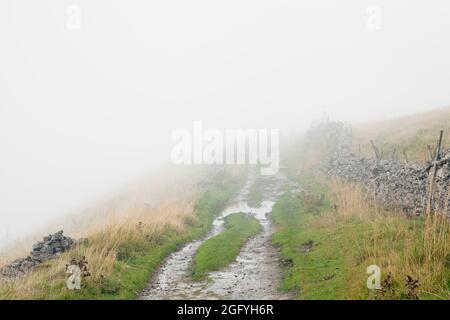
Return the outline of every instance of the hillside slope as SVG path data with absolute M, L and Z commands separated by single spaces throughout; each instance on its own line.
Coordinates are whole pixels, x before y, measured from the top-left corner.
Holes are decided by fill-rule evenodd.
M 294 292 L 299 299 L 450 299 L 450 230 L 447 216 L 438 213 L 425 216 L 412 217 L 381 205 L 369 185 L 330 176 L 324 166 L 329 151 L 336 142 L 335 128 L 348 128 L 348 125 L 331 121 L 314 125 L 299 143 L 293 144 L 286 160 L 291 178 L 297 181 L 307 191 L 287 193 L 274 207 L 273 218 L 278 228 L 273 241 L 280 247 L 285 264 L 283 288 Z M 423 145 L 435 143 L 439 130 L 449 128 L 450 122 L 444 119 L 450 115 L 450 109 L 442 109 L 435 112 L 361 126 L 352 126 L 353 149 L 360 144 L 365 148 L 361 156 L 374 157 L 369 140 L 376 140 L 377 146 L 386 150 L 398 145 L 407 146 L 410 157 L 420 162 Z M 377 290 L 368 289 L 367 283 L 369 277 L 368 268 L 375 265 L 381 272 L 381 288 Z M 330 125 L 335 127 L 327 131 Z
M 153 188 L 137 186 L 128 193 L 105 204 L 106 211 L 97 212 L 93 215 L 80 216 L 78 226 L 83 226 L 90 220 L 91 227 L 83 232 L 88 239 L 71 250 L 63 253 L 56 259 L 42 263 L 32 272 L 22 277 L 11 279 L 0 279 L 0 299 L 134 299 L 146 285 L 152 274 L 167 256 L 181 245 L 191 240 L 202 236 L 208 231 L 215 216 L 240 187 L 244 177 L 241 170 L 213 168 L 193 175 L 184 175 L 177 180 L 170 180 L 173 185 L 169 188 L 157 191 Z M 80 260 L 87 259 L 89 275 L 82 279 L 82 290 L 69 290 L 66 286 L 66 265 L 73 259 Z
M 361 146 L 361 153 L 366 156 L 373 156 L 373 151 L 369 140 L 373 140 L 382 153 L 384 159 L 397 159 L 404 160 L 403 152 L 404 150 L 409 161 L 418 163 L 422 163 L 428 160 L 428 153 L 427 146 L 429 145 L 434 148 L 440 130 L 444 130 L 443 148 L 450 148 L 450 107 L 446 107 L 422 113 L 388 120 L 371 122 L 365 123 L 353 124 L 354 153 L 359 153 L 359 146 Z

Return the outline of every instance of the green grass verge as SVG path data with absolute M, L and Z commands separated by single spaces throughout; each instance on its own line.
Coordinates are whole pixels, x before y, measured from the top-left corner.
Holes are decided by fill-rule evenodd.
M 282 286 L 285 290 L 294 292 L 298 299 L 314 300 L 319 299 L 344 299 L 348 298 L 347 280 L 352 271 L 345 266 L 348 258 L 357 255 L 357 247 L 352 245 L 356 237 L 363 236 L 366 226 L 356 220 L 349 220 L 344 223 L 316 224 L 328 206 L 322 202 L 310 203 L 287 192 L 274 207 L 272 217 L 278 227 L 273 238 L 274 244 L 280 247 L 282 262 L 285 267 Z M 313 248 L 308 252 L 306 244 L 313 240 Z M 367 278 L 366 269 L 362 269 L 362 275 Z
M 209 239 L 202 244 L 195 257 L 192 272 L 192 276 L 194 280 L 200 280 L 205 278 L 209 272 L 221 269 L 234 261 L 248 239 L 260 232 L 261 226 L 257 219 L 243 213 L 235 213 L 225 217 L 225 231 L 218 235 Z
M 402 257 L 405 253 L 405 247 L 412 246 L 407 237 L 412 236 L 419 240 L 413 243 L 414 249 L 418 252 L 417 263 L 411 274 L 415 279 L 414 271 L 418 272 L 421 268 L 420 241 L 423 231 L 423 219 L 407 219 L 402 217 L 336 216 L 327 202 L 327 194 L 322 192 L 322 196 L 301 196 L 297 194 L 287 193 L 274 205 L 272 215 L 276 228 L 273 238 L 273 243 L 280 247 L 282 263 L 284 266 L 282 288 L 295 294 L 297 299 L 313 300 L 358 299 L 407 299 L 404 277 L 394 272 L 396 296 L 383 296 L 366 288 L 367 275 L 366 268 L 373 264 L 381 266 L 383 280 L 387 274 L 384 270 L 390 267 L 397 271 L 403 267 Z M 447 293 L 441 293 L 440 278 L 438 276 L 432 292 L 418 290 L 419 299 L 431 299 L 444 298 Z M 375 259 L 367 255 L 377 247 L 381 255 Z M 443 281 L 448 281 L 449 267 L 442 274 Z M 313 241 L 312 249 L 308 250 L 306 244 Z

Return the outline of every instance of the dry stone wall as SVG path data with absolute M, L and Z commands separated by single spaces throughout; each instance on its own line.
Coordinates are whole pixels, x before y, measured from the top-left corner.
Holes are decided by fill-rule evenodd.
M 378 160 L 374 158 L 361 157 L 352 153 L 352 132 L 350 126 L 340 122 L 328 122 L 317 126 L 314 130 L 317 139 L 317 134 L 326 140 L 326 159 L 324 163 L 324 168 L 329 175 L 341 178 L 345 180 L 359 183 L 368 195 L 373 197 L 380 203 L 389 208 L 404 212 L 409 215 L 419 215 L 425 212 L 428 197 L 430 177 L 433 170 L 434 162 L 429 162 L 424 165 L 407 164 L 393 160 Z M 449 203 L 450 165 L 450 149 L 441 153 L 436 164 L 437 168 L 432 206 L 435 211 L 448 213 Z

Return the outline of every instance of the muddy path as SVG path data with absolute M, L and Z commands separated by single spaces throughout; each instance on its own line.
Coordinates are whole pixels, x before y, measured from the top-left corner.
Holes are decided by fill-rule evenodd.
M 170 255 L 162 266 L 156 273 L 146 289 L 141 294 L 139 298 L 144 300 L 161 299 L 288 299 L 292 298 L 289 294 L 283 293 L 278 290 L 281 275 L 277 250 L 273 246 L 271 240 L 273 228 L 270 218 L 270 214 L 275 201 L 281 196 L 286 185 L 291 183 L 281 172 L 274 176 L 259 176 L 258 172 L 252 170 L 246 183 L 238 195 L 222 213 L 214 220 L 212 230 L 205 238 L 191 242 L 178 251 Z M 235 262 L 221 270 L 210 273 L 207 280 L 196 282 L 190 279 L 190 268 L 194 257 L 201 244 L 206 240 L 222 232 L 224 228 L 224 217 L 235 212 L 242 212 L 251 214 L 258 219 L 262 226 L 262 231 L 248 241 L 241 251 Z M 263 199 L 259 207 L 249 207 L 248 202 L 249 193 L 254 183 L 260 183 L 264 184 Z

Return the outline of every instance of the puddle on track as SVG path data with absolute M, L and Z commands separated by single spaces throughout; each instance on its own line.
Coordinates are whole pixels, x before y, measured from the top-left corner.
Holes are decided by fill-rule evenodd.
M 271 239 L 273 228 L 269 216 L 275 202 L 283 192 L 283 187 L 291 183 L 281 171 L 275 176 L 257 176 L 256 172 L 252 171 L 246 183 L 238 195 L 224 211 L 214 220 L 212 229 L 206 237 L 189 243 L 180 250 L 170 255 L 166 260 L 161 268 L 157 271 L 149 285 L 140 295 L 140 299 L 146 300 L 161 299 L 237 299 L 291 299 L 291 296 L 278 290 L 281 275 L 277 250 L 272 246 Z M 235 261 L 220 271 L 210 272 L 208 280 L 196 282 L 190 278 L 190 268 L 194 257 L 201 244 L 206 240 L 224 231 L 224 217 L 235 212 L 249 213 L 258 219 L 262 226 L 262 231 L 246 243 Z M 257 183 L 263 179 L 270 179 L 269 183 L 265 182 L 264 196 L 260 208 L 253 208 L 248 206 L 247 199 L 252 184 Z

